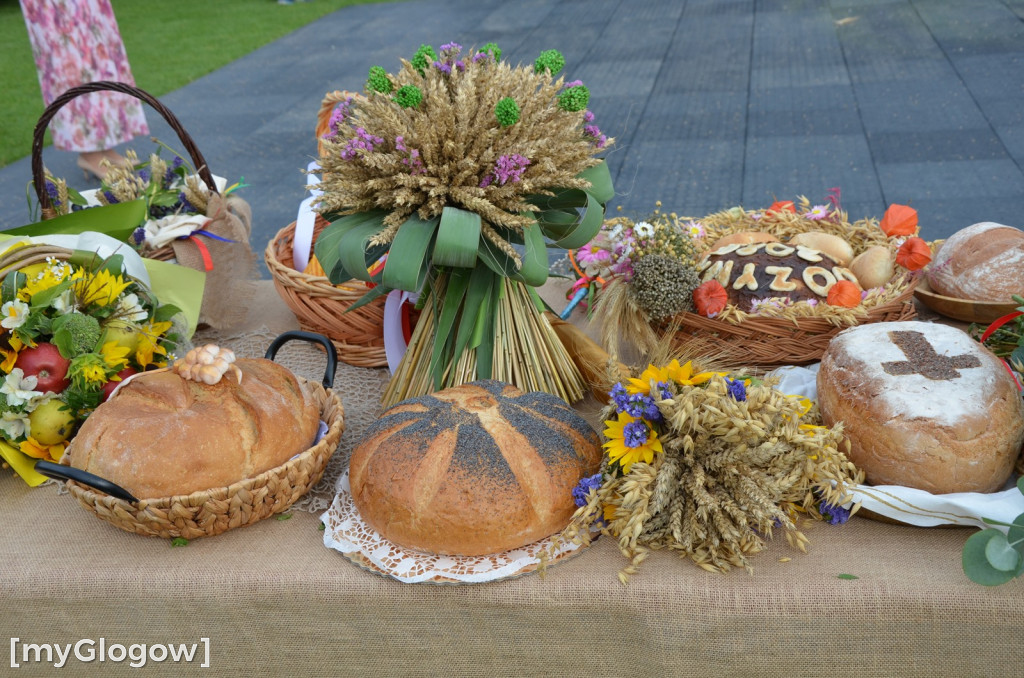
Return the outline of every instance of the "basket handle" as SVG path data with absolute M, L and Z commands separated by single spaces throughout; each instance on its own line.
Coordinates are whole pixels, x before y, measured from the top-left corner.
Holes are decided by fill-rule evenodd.
M 299 340 L 321 345 L 326 349 L 327 362 L 322 383 L 325 389 L 329 389 L 333 387 L 335 373 L 337 366 L 337 350 L 332 342 L 325 335 L 304 331 L 295 330 L 284 332 L 272 341 L 265 354 L 265 359 L 274 360 L 277 352 L 285 343 L 294 340 Z
M 43 460 L 39 460 L 34 465 L 35 471 L 42 475 L 56 480 L 73 481 L 86 485 L 116 498 L 132 503 L 137 504 L 139 500 L 126 490 L 120 486 L 99 476 L 80 469 Z
M 213 193 L 217 193 L 216 185 L 205 159 L 192 138 L 181 124 L 175 115 L 156 98 L 144 90 L 124 83 L 109 81 L 98 81 L 70 88 L 54 100 L 43 112 L 34 129 L 31 153 L 31 169 L 34 187 L 41 209 L 43 220 L 55 218 L 56 214 L 46 190 L 42 152 L 45 133 L 51 120 L 64 105 L 81 95 L 102 91 L 111 91 L 130 95 L 148 104 L 163 117 L 177 134 L 185 149 L 189 153 L 197 172 L 206 185 Z

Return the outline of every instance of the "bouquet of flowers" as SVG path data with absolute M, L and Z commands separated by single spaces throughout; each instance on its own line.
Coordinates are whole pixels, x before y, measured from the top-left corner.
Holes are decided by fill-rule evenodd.
M 548 274 L 547 245 L 576 248 L 591 240 L 601 226 L 605 202 L 613 196 L 608 168 L 594 156 L 613 142 L 594 123 L 586 85 L 556 77 L 566 61 L 556 50 L 545 50 L 530 66 L 509 66 L 494 43 L 469 51 L 452 42 L 437 51 L 425 45 L 393 75 L 378 65 L 369 70 L 364 96 L 345 99 L 336 108 L 322 142 L 319 211 L 332 223 L 315 242 L 315 255 L 333 284 L 355 279 L 374 284 L 365 301 L 398 289 L 419 294 L 423 313 L 384 400 L 387 404 L 467 381 L 493 378 L 513 383 L 525 390 L 543 390 L 573 401 L 583 396 L 582 378 L 541 313 L 534 288 L 544 283 Z
M 650 365 L 639 377 L 617 385 L 610 391 L 611 403 L 605 410 L 606 461 L 601 473 L 583 480 L 573 493 L 579 508 L 562 538 L 587 541 L 593 527 L 615 538 L 630 563 L 619 576 L 624 583 L 653 549 L 671 548 L 711 572 L 751 566 L 747 557 L 763 549 L 774 530 L 783 529 L 790 544 L 804 551 L 807 540 L 797 526 L 800 516 L 840 523 L 849 517 L 847 489 L 864 478 L 838 448 L 842 440 L 841 427 L 824 428 L 814 405 L 805 398 L 785 395 L 764 382 L 747 377 L 731 378 L 722 372 L 700 372 L 693 364 L 674 360 L 663 366 Z
M 95 254 L 19 242 L 0 256 L 0 273 L 4 274 L 0 295 L 0 380 L 0 451 L 8 462 L 18 452 L 33 458 L 59 460 L 79 424 L 128 376 L 148 369 L 164 367 L 173 357 L 170 351 L 184 340 L 172 318 L 180 312 L 174 305 L 160 305 L 148 289 L 123 272 L 120 254 L 101 261 Z

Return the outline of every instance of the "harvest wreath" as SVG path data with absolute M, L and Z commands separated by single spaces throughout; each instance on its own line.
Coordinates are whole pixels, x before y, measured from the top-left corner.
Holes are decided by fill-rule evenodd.
M 664 335 L 674 335 L 676 346 L 686 345 L 691 354 L 714 355 L 729 365 L 772 366 L 807 363 L 819 359 L 832 336 L 844 327 L 871 322 L 914 318 L 912 295 L 919 271 L 930 259 L 930 248 L 917 236 L 917 213 L 904 206 L 892 205 L 880 224 L 869 218 L 851 224 L 835 197 L 831 205 L 812 206 L 805 197 L 796 202 L 777 203 L 762 211 L 750 211 L 737 207 L 696 220 L 658 212 L 647 221 L 634 221 L 620 217 L 605 224 L 605 235 L 573 255 L 582 264 L 607 259 L 609 277 L 598 295 L 597 313 L 604 327 L 604 342 L 611 352 L 617 353 L 619 336 L 649 353 Z M 607 258 L 597 252 L 608 249 Z
M 593 114 L 586 110 L 590 92 L 583 83 L 554 77 L 566 64 L 558 51 L 545 50 L 531 66 L 509 66 L 494 43 L 467 50 L 452 42 L 436 51 L 426 44 L 393 75 L 378 65 L 370 69 L 364 98 L 354 98 L 331 117 L 332 136 L 322 137 L 319 212 L 333 222 L 315 241 L 315 256 L 334 285 L 355 278 L 375 285 L 359 303 L 366 303 L 395 289 L 420 294 L 421 316 L 383 400 L 386 405 L 472 380 L 492 378 L 512 383 L 526 391 L 542 390 L 572 402 L 583 397 L 584 381 L 540 310 L 535 288 L 548 277 L 547 246 L 580 247 L 600 229 L 606 201 L 613 195 L 609 171 L 594 155 L 612 143 L 593 123 Z

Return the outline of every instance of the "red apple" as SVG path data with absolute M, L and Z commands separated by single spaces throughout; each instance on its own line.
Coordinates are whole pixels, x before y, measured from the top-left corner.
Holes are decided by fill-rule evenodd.
M 112 379 L 105 384 L 102 389 L 103 395 L 102 401 L 105 402 L 119 385 L 130 376 L 136 374 L 138 371 L 131 367 L 126 367 L 117 374 L 120 380 L 116 381 Z
M 34 347 L 23 349 L 19 354 L 14 366 L 21 369 L 25 376 L 37 376 L 37 381 L 36 391 L 60 393 L 70 384 L 70 380 L 66 378 L 70 361 L 62 356 L 55 345 L 43 342 Z

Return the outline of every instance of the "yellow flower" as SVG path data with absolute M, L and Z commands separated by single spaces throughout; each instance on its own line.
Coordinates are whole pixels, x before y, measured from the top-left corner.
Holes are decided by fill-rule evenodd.
M 655 452 L 663 453 L 663 446 L 655 431 L 645 422 L 641 419 L 633 417 L 625 413 L 620 413 L 617 420 L 607 420 L 604 435 L 609 439 L 604 444 L 610 461 L 619 464 L 625 474 L 633 464 L 640 461 L 647 463 L 653 462 Z
M 121 346 L 117 341 L 110 341 L 103 344 L 100 351 L 105 363 L 110 370 L 117 372 L 127 366 L 128 361 L 127 356 L 132 352 L 130 348 Z
M 109 306 L 115 302 L 120 294 L 131 284 L 130 280 L 126 281 L 119 275 L 114 275 L 105 269 L 92 273 L 79 269 L 72 277 L 76 281 L 74 285 L 75 293 L 80 303 L 84 306 Z
M 58 462 L 64 454 L 66 443 L 62 442 L 55 445 L 43 445 L 30 436 L 27 439 L 19 444 L 19 449 L 25 454 L 31 457 L 39 459 L 51 459 Z
M 6 374 L 10 373 L 18 357 L 18 350 L 8 350 L 0 348 L 0 352 L 3 356 L 3 360 L 0 364 L 0 372 Z
M 149 324 L 143 327 L 139 334 L 139 341 L 136 351 L 136 362 L 144 369 L 151 364 L 156 364 L 155 355 L 161 355 L 166 356 L 166 348 L 158 344 L 159 338 L 171 328 L 172 323 L 168 321 Z
M 699 385 L 708 381 L 714 376 L 723 376 L 727 373 L 707 372 L 693 373 L 692 361 L 688 361 L 685 365 L 680 366 L 678 360 L 673 360 L 666 366 L 658 368 L 652 364 L 637 378 L 630 379 L 626 389 L 631 394 L 649 394 L 651 390 L 651 384 L 674 382 L 680 385 Z
M 88 385 L 97 384 L 105 384 L 108 380 L 106 375 L 106 371 L 101 365 L 87 365 L 82 366 L 79 373 Z
M 33 265 L 20 270 L 26 275 L 26 283 L 18 292 L 19 298 L 27 301 L 40 292 L 47 290 L 63 282 L 72 273 L 72 267 L 63 261 L 48 259 L 47 263 Z

